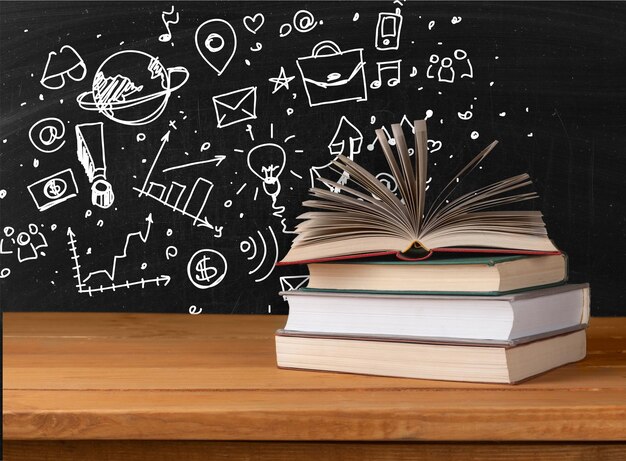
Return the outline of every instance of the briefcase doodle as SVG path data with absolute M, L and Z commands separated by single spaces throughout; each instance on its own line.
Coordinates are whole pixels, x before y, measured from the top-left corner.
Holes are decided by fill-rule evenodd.
M 310 56 L 297 58 L 297 65 L 300 71 L 308 98 L 311 107 L 321 105 L 330 104 L 347 101 L 367 101 L 367 84 L 365 74 L 362 48 L 342 51 L 337 44 L 331 41 L 322 41 L 314 47 Z

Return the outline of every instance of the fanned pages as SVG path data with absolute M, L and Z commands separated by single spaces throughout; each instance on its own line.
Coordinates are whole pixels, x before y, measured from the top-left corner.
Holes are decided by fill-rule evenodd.
M 349 185 L 322 178 L 318 180 L 331 190 L 315 187 L 310 190 L 313 199 L 305 201 L 302 205 L 315 209 L 298 216 L 303 221 L 295 227 L 297 235 L 288 254 L 279 264 L 288 264 L 389 254 L 395 254 L 401 259 L 422 259 L 436 252 L 468 252 L 538 254 L 555 254 L 560 252 L 548 237 L 541 212 L 491 209 L 536 198 L 534 191 L 520 191 L 533 184 L 528 174 L 522 174 L 502 180 L 452 199 L 456 188 L 463 178 L 491 153 L 498 141 L 490 144 L 455 175 L 436 197 L 429 209 L 425 211 L 425 206 L 428 154 L 426 120 L 416 120 L 414 124 L 414 158 L 412 162 L 401 125 L 392 125 L 396 151 L 395 155 L 383 130 L 376 130 L 376 135 L 393 177 L 398 185 L 398 196 L 390 191 L 380 180 L 346 156 L 339 154 L 333 162 L 334 168 L 353 182 Z

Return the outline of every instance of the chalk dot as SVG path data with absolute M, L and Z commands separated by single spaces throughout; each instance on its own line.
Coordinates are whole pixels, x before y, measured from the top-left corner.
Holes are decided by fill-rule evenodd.
M 121 47 L 124 43 L 124 41 L 121 41 L 119 44 Z
M 498 60 L 499 58 L 499 56 L 495 56 L 495 60 Z
M 26 105 L 27 103 L 28 102 L 23 102 L 19 105 L 22 107 Z
M 244 61 L 247 66 L 250 66 L 250 61 L 247 59 L 244 60 Z
M 32 73 L 30 74 L 31 78 L 34 77 L 34 73 Z
M 98 34 L 97 33 L 96 38 L 101 38 L 102 34 Z
M 232 201 L 230 200 L 226 200 L 228 201 L 224 202 L 224 206 L 227 208 L 230 208 L 232 205 Z
M 506 112 L 500 112 L 499 115 L 500 117 L 504 117 L 506 116 Z
M 59 100 L 60 104 L 63 104 L 64 101 L 65 100 L 61 99 Z
M 166 232 L 166 234 L 168 237 L 172 235 L 173 234 L 173 230 L 170 228 L 168 228 Z
M 3 139 L 2 143 L 3 141 L 3 143 L 7 143 L 7 139 L 5 139 L 7 138 Z
M 525 110 L 528 114 L 529 111 L 529 107 L 526 107 Z
M 33 167 L 36 168 L 39 166 L 39 160 L 35 158 L 34 160 L 33 158 Z
M 207 141 L 208 142 L 204 142 L 201 147 L 201 152 L 203 152 L 207 150 L 211 147 L 211 143 Z
M 7 193 L 8 192 L 4 189 L 0 190 L 0 199 L 4 199 L 6 197 Z
M 435 25 L 435 21 L 433 20 L 431 21 L 430 21 L 428 25 L 428 29 L 431 30 L 433 29 Z
M 244 213 L 240 213 L 239 215 L 240 219 L 244 217 Z
M 55 282 L 54 281 L 50 281 L 51 284 L 54 285 L 55 285 Z
M 147 161 L 144 157 L 141 161 L 141 163 L 145 164 Z
M 132 175 L 133 179 L 137 179 L 137 176 L 136 175 Z
M 495 84 L 494 83 L 492 80 L 489 84 L 490 88 L 491 87 Z
M 321 25 L 325 24 L 324 23 L 323 20 L 320 20 L 319 23 Z
M 26 34 L 29 30 L 28 29 L 24 29 L 24 31 Z
M 528 133 L 527 137 L 528 136 L 529 137 L 533 137 L 533 133 L 532 132 Z
M 145 263 L 142 263 L 141 268 L 141 270 L 145 270 L 147 267 L 147 263 L 143 262 Z
M 479 133 L 477 131 L 473 131 L 470 136 L 471 136 L 471 139 L 477 139 L 479 137 Z
M 137 142 L 141 142 L 145 140 L 146 139 L 146 135 L 143 133 L 138 133 L 136 137 Z
M 43 94 L 39 94 L 39 100 L 43 101 L 44 99 L 44 98 Z
M 359 13 L 357 13 L 359 12 L 355 13 L 352 20 L 354 21 L 352 22 L 355 22 L 359 20 Z
M 433 116 L 434 112 L 430 109 L 429 108 L 426 112 L 425 120 L 426 119 L 427 119 Z

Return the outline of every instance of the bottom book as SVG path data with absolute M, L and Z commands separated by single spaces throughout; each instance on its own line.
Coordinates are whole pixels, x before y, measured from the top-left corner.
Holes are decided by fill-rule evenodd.
M 425 343 L 414 340 L 398 340 L 392 341 L 366 337 L 361 338 L 304 334 L 279 329 L 276 334 L 277 365 L 281 368 L 303 369 L 398 377 L 490 383 L 516 383 L 565 364 L 582 360 L 586 354 L 586 342 L 585 329 L 515 346 L 471 345 Z

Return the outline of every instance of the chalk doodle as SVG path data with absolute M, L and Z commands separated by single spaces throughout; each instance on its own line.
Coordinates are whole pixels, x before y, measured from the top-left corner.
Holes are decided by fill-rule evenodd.
M 127 280 L 121 283 L 115 283 L 115 278 L 118 261 L 122 260 L 128 257 L 128 248 L 133 247 L 131 241 L 137 238 L 145 244 L 150 234 L 151 225 L 153 222 L 151 213 L 146 219 L 148 225 L 144 234 L 140 231 L 128 234 L 121 254 L 114 256 L 111 269 L 103 269 L 91 272 L 83 279 L 81 273 L 81 267 L 77 247 L 76 234 L 72 231 L 71 227 L 67 227 L 68 244 L 70 248 L 71 258 L 74 263 L 74 276 L 79 293 L 91 296 L 95 293 L 101 293 L 105 291 L 114 291 L 118 289 L 127 288 L 138 286 L 145 288 L 146 284 L 153 284 L 167 286 L 171 279 L 169 275 L 162 275 L 149 279 L 142 279 L 131 282 Z M 96 286 L 88 282 L 93 278 L 104 278 L 105 276 L 108 280 L 105 285 L 101 284 Z
M 212 98 L 217 120 L 217 127 L 221 128 L 257 118 L 256 112 L 257 98 L 256 87 L 248 87 L 227 93 L 215 96 Z
M 296 62 L 300 72 L 310 107 L 350 101 L 362 102 L 367 100 L 367 83 L 365 75 L 363 56 L 363 48 L 342 51 L 336 43 L 331 41 L 321 41 L 313 49 L 311 55 L 298 58 Z
M 171 30 L 170 25 L 174 24 L 178 24 L 179 20 L 179 13 L 175 11 L 174 5 L 171 6 L 171 11 L 166 11 L 162 12 L 161 17 L 167 31 L 166 33 L 159 36 L 159 41 L 164 42 L 169 42 L 172 38 Z M 175 16 L 175 19 L 168 19 L 174 16 Z
M 109 208 L 113 203 L 114 199 L 114 195 L 111 184 L 107 181 L 106 170 L 106 164 L 103 125 L 102 121 L 94 123 L 77 124 L 75 127 L 77 151 L 77 155 L 80 162 L 84 169 L 91 184 L 92 195 L 91 196 L 92 205 L 102 208 Z
M 140 197 L 147 196 L 155 200 L 176 212 L 192 218 L 194 224 L 203 227 L 207 227 L 215 231 L 215 237 L 221 237 L 223 228 L 219 227 L 213 226 L 204 215 L 206 206 L 211 192 L 213 188 L 213 182 L 201 177 L 197 178 L 182 208 L 179 205 L 186 189 L 185 185 L 172 181 L 168 188 L 163 184 L 156 182 L 150 181 L 151 176 L 165 145 L 169 140 L 171 131 L 168 131 L 161 139 L 161 145 L 144 181 L 142 188 L 140 189 L 134 187 L 133 190 L 137 191 Z
M 243 24 L 248 31 L 254 34 L 256 34 L 260 28 L 264 25 L 265 21 L 265 16 L 261 13 L 257 13 L 253 16 L 245 16 L 243 20 Z
M 53 90 L 59 89 L 64 87 L 66 83 L 66 76 L 73 81 L 80 81 L 84 79 L 87 73 L 87 68 L 82 58 L 74 48 L 68 45 L 64 45 L 58 54 L 53 51 L 49 53 L 45 67 L 40 81 L 41 85 L 48 89 Z
M 3 235 L 0 239 L 0 254 L 4 255 L 15 254 L 19 263 L 30 260 L 36 260 L 41 256 L 46 256 L 43 252 L 37 251 L 41 248 L 47 248 L 48 244 L 47 239 L 36 224 L 30 223 L 28 226 L 28 231 L 20 231 L 15 238 L 15 229 L 10 226 L 6 226 L 3 230 Z
M 250 50 L 253 52 L 257 52 L 262 50 L 262 44 L 260 42 L 256 42 L 254 46 L 250 47 Z
M 313 30 L 318 24 L 313 14 L 307 10 L 299 10 L 294 14 L 293 19 L 293 23 L 294 27 L 298 32 L 303 33 L 307 33 Z
M 65 125 L 60 119 L 53 117 L 45 118 L 33 124 L 29 130 L 29 138 L 33 146 L 42 153 L 53 153 L 59 150 L 65 144 L 65 140 L 63 140 L 65 133 Z
M 307 33 L 312 31 L 318 24 L 322 24 L 324 21 L 317 21 L 312 13 L 307 10 L 299 10 L 294 15 L 292 20 L 293 26 L 291 24 L 287 23 L 282 24 L 279 30 L 279 36 L 282 38 L 288 36 L 292 31 L 294 27 L 296 31 L 302 33 Z
M 392 74 L 387 78 L 386 83 L 388 87 L 393 87 L 399 84 L 401 80 L 401 64 L 402 60 L 395 60 L 393 61 L 389 61 L 377 62 L 378 78 L 371 83 L 370 86 L 373 89 L 377 89 L 381 88 L 383 80 L 383 74 L 388 73 Z
M 394 194 L 397 190 L 397 183 L 395 179 L 391 174 L 384 172 L 383 172 L 376 175 L 376 178 L 380 181 Z
M 449 57 L 440 58 L 437 54 L 431 54 L 429 61 L 430 65 L 428 66 L 426 74 L 427 78 L 432 79 L 437 78 L 438 82 L 454 83 L 458 69 L 460 68 L 462 73 L 459 78 L 473 78 L 473 68 L 471 62 L 467 56 L 467 52 L 461 49 L 455 50 L 453 56 L 456 61 L 457 70 L 455 70 L 454 61 Z M 438 64 L 438 70 L 436 67 Z
M 188 263 L 187 268 L 188 277 L 191 283 L 196 287 L 200 289 L 206 289 L 214 287 L 220 283 L 226 277 L 228 265 L 227 261 L 221 253 L 215 250 L 209 249 L 202 249 L 193 254 Z
M 166 248 L 166 259 L 169 260 L 172 258 L 176 257 L 178 255 L 178 251 L 177 247 L 171 245 Z
M 172 94 L 183 86 L 188 81 L 189 73 L 185 67 L 180 67 L 165 68 L 158 58 L 144 52 L 135 50 L 126 50 L 115 53 L 104 60 L 96 72 L 92 84 L 91 91 L 81 93 L 77 98 L 77 102 L 82 109 L 101 113 L 111 120 L 124 125 L 134 126 L 148 124 L 155 120 L 163 113 Z M 172 81 L 175 75 L 180 75 L 176 84 Z M 125 72 L 124 76 L 119 72 Z
M 72 170 L 69 168 L 39 180 L 27 187 L 29 192 L 39 211 L 44 211 L 67 200 L 77 196 L 78 188 Z
M 279 282 L 281 287 L 281 291 L 285 292 L 297 290 L 301 288 L 305 288 L 309 280 L 309 275 L 293 275 L 291 276 L 279 276 Z M 286 297 L 282 297 L 286 300 Z
M 460 120 L 469 120 L 472 118 L 473 114 L 474 113 L 470 110 L 468 110 L 464 112 L 457 112 L 457 115 Z
M 250 171 L 262 181 L 262 187 L 265 194 L 271 198 L 272 202 L 273 216 L 280 217 L 284 233 L 291 233 L 287 230 L 285 219 L 282 215 L 286 207 L 277 205 L 277 200 L 281 190 L 281 183 L 279 178 L 285 167 L 286 159 L 286 155 L 284 150 L 280 145 L 273 143 L 265 143 L 256 146 L 249 151 L 247 157 L 247 164 Z
M 248 261 L 253 261 L 258 260 L 256 266 L 247 273 L 250 275 L 255 274 L 261 270 L 263 266 L 267 266 L 266 272 L 263 276 L 255 279 L 257 283 L 267 279 L 273 271 L 278 260 L 279 251 L 276 236 L 272 228 L 267 226 L 269 237 L 265 237 L 260 230 L 256 230 L 258 237 L 250 236 L 246 239 L 240 242 L 240 251 L 246 255 Z
M 282 66 L 278 77 L 272 77 L 267 80 L 275 84 L 273 89 L 272 94 L 274 94 L 280 90 L 281 88 L 285 88 L 286 90 L 290 90 L 289 83 L 296 77 L 292 76 L 287 77 L 285 70 L 283 66 Z
M 442 148 L 442 142 L 438 140 L 429 140 L 431 139 L 427 140 L 427 144 L 429 153 L 434 153 L 438 151 Z
M 225 71 L 235 54 L 237 47 L 237 36 L 234 29 L 228 22 L 221 19 L 211 19 L 200 25 L 196 31 L 195 38 L 196 48 L 207 64 L 220 76 Z
M 400 43 L 400 37 L 403 19 L 399 8 L 397 8 L 395 13 L 383 12 L 379 13 L 378 21 L 376 26 L 375 47 L 378 51 L 398 50 Z

